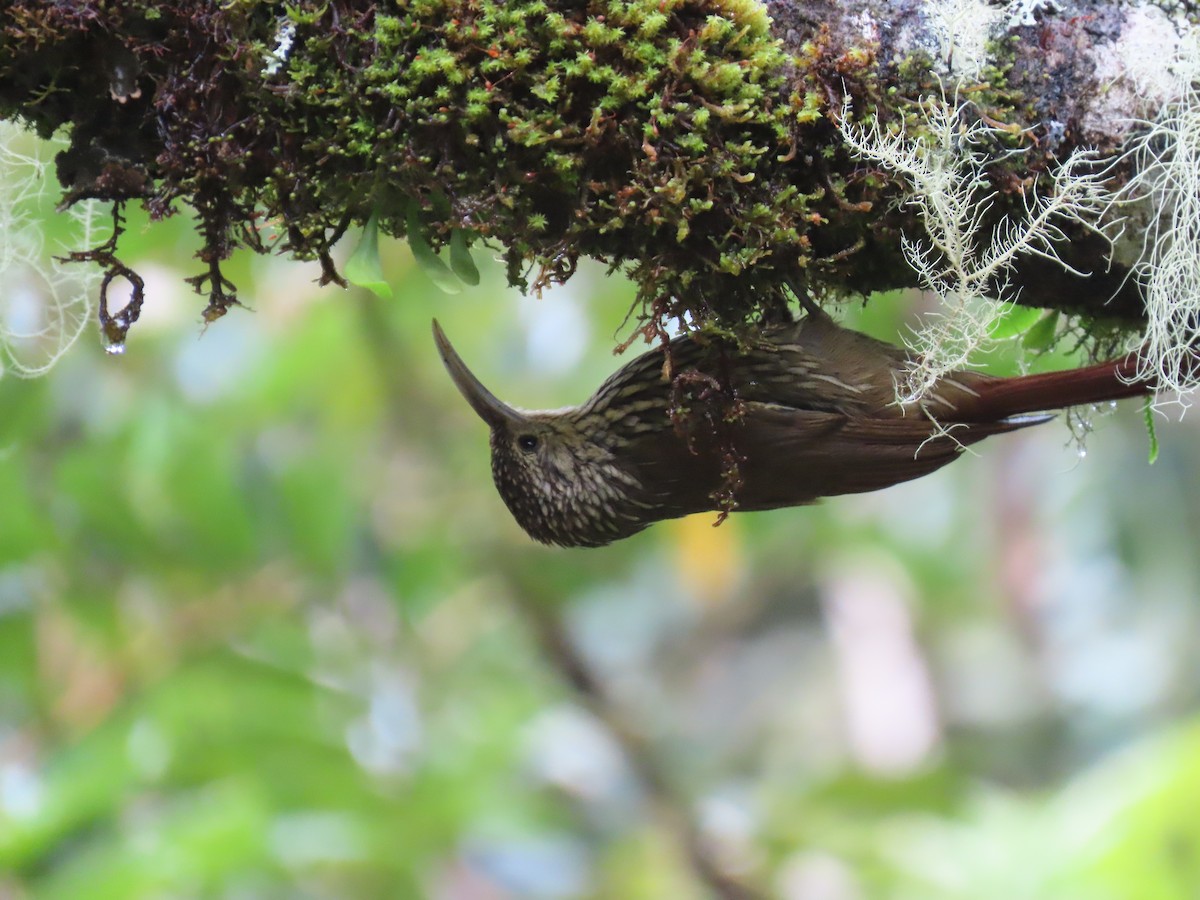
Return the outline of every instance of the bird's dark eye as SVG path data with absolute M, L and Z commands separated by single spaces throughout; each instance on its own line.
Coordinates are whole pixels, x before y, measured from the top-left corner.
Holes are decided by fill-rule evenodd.
M 520 449 L 525 452 L 533 452 L 538 447 L 538 439 L 535 435 L 522 435 L 517 438 L 517 444 Z

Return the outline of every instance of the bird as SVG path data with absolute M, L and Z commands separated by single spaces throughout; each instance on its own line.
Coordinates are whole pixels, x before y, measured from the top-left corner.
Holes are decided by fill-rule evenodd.
M 600 547 L 635 534 L 656 522 L 700 512 L 758 511 L 809 504 L 825 497 L 874 491 L 929 474 L 953 461 L 967 447 L 993 435 L 1019 430 L 1054 418 L 1050 411 L 1154 393 L 1154 382 L 1138 375 L 1138 353 L 1076 369 L 1009 377 L 958 369 L 940 377 L 918 400 L 899 402 L 896 388 L 917 360 L 910 352 L 842 326 L 817 306 L 807 306 L 804 317 L 766 326 L 740 339 L 689 332 L 641 354 L 618 369 L 581 405 L 550 411 L 522 411 L 497 399 L 466 366 L 435 319 L 432 330 L 441 359 L 458 390 L 490 430 L 491 465 L 495 487 L 518 524 L 536 541 L 566 547 Z

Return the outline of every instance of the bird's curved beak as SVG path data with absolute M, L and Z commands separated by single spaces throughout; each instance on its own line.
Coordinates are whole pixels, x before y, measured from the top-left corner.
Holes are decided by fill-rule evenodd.
M 492 428 L 516 425 L 526 422 L 526 417 L 494 396 L 470 371 L 451 345 L 436 319 L 432 323 L 433 335 L 444 365 L 458 389 L 479 416 Z

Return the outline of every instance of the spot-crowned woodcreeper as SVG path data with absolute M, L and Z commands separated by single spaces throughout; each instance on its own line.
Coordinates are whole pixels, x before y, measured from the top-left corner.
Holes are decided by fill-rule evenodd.
M 1053 417 L 1035 413 L 1150 393 L 1154 385 L 1136 377 L 1136 354 L 1074 370 L 1006 378 L 959 370 L 940 378 L 919 402 L 897 403 L 896 386 L 914 361 L 905 351 L 842 327 L 814 306 L 800 321 L 770 326 L 742 341 L 682 335 L 620 367 L 583 405 L 554 411 L 524 412 L 500 402 L 473 376 L 434 320 L 433 332 L 442 359 L 456 386 L 491 430 L 492 471 L 498 491 L 520 526 L 537 541 L 565 546 L 601 546 L 636 533 L 658 521 L 707 510 L 764 510 L 810 503 L 821 497 L 876 490 L 930 473 L 954 460 L 962 449 L 989 436 L 1045 422 Z

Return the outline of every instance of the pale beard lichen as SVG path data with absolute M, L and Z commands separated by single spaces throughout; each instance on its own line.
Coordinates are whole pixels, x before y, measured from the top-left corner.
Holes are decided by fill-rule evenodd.
M 1161 107 L 1158 115 L 1128 149 L 1136 170 L 1123 198 L 1144 221 L 1139 257 L 1133 271 L 1142 283 L 1148 316 L 1138 376 L 1156 379 L 1163 388 L 1185 393 L 1200 384 L 1200 369 L 1194 361 L 1195 348 L 1200 339 L 1200 91 L 1196 86 L 1200 73 L 1200 34 L 1194 26 L 1185 33 L 1173 57 L 1158 69 L 1158 78 L 1169 75 L 1174 83 L 1173 99 Z
M 1054 246 L 1067 238 L 1062 228 L 1069 221 L 1094 230 L 1113 198 L 1105 186 L 1106 172 L 1089 152 L 1075 151 L 1055 172 L 1049 190 L 1025 192 L 1019 214 L 1007 214 L 994 227 L 988 224 L 999 196 L 986 175 L 988 165 L 995 162 L 995 139 L 1004 136 L 997 128 L 970 114 L 956 96 L 929 96 L 920 108 L 917 128 L 885 131 L 876 119 L 862 125 L 851 121 L 849 107 L 845 108 L 838 124 L 846 144 L 858 156 L 884 168 L 906 186 L 904 202 L 914 208 L 925 235 L 901 237 L 903 253 L 925 289 L 937 297 L 939 309 L 927 316 L 912 338 L 912 347 L 919 359 L 896 389 L 899 402 L 918 402 L 945 373 L 971 366 L 973 353 L 988 342 L 992 325 L 1007 310 L 1006 277 L 1020 255 L 1040 255 L 1070 270 L 1057 254 Z
M 77 246 L 91 246 L 100 242 L 97 201 L 77 202 L 68 212 L 71 226 L 50 248 L 46 246 L 45 230 L 60 192 L 48 177 L 52 147 L 8 121 L 0 125 L 0 284 L 5 285 L 0 297 L 0 373 L 9 372 L 26 378 L 46 373 L 75 342 L 92 316 L 92 300 L 101 274 L 88 267 L 68 265 L 56 258 Z

